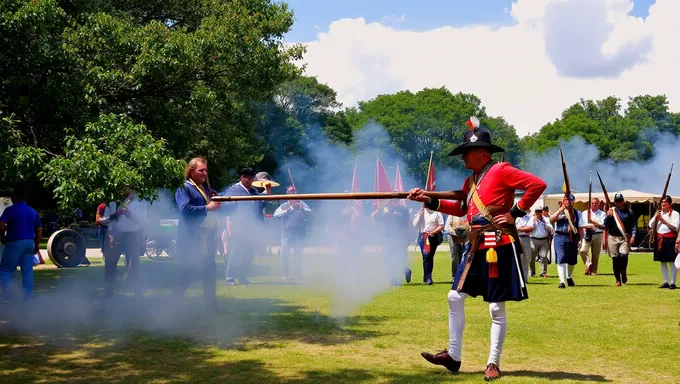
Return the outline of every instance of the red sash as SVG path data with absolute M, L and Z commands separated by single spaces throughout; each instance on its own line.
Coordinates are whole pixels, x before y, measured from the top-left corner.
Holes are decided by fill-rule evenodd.
M 660 234 L 657 233 L 657 246 L 659 251 L 663 251 L 663 243 L 662 239 L 667 238 L 675 239 L 678 236 L 677 233 L 671 231 L 671 232 Z

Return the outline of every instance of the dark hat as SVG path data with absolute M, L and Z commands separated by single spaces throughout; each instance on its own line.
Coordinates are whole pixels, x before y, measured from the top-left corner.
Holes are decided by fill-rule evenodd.
M 492 153 L 504 152 L 504 149 L 491 143 L 491 136 L 489 132 L 479 128 L 479 121 L 476 117 L 472 117 L 465 123 L 471 128 L 464 133 L 464 143 L 455 148 L 449 155 L 452 156 L 464 154 L 468 149 L 479 148 L 485 149 Z
M 241 169 L 240 173 L 239 171 L 239 176 L 255 177 L 255 173 L 253 169 L 248 167 Z
M 620 193 L 616 193 L 614 197 L 614 199 L 615 201 L 624 200 L 624 196 Z
M 667 195 L 662 198 L 662 201 L 666 201 L 667 203 L 672 204 L 672 200 L 671 196 Z
M 545 206 L 541 209 L 544 211 L 549 211 L 549 207 L 547 206 Z

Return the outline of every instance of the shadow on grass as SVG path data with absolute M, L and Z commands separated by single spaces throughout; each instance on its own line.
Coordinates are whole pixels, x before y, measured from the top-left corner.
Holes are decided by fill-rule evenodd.
M 125 344 L 106 348 L 94 348 L 89 345 L 80 345 L 76 354 L 69 355 L 62 350 L 41 344 L 30 344 L 18 339 L 0 344 L 0 352 L 4 358 L 0 362 L 0 381 L 11 383 L 32 383 L 47 380 L 52 384 L 71 383 L 138 383 L 161 382 L 174 384 L 195 383 L 223 383 L 227 382 L 288 384 L 297 383 L 362 383 L 369 381 L 379 381 L 383 383 L 446 383 L 471 379 L 479 374 L 430 374 L 424 382 L 423 372 L 396 372 L 370 371 L 362 369 L 337 369 L 288 372 L 284 376 L 270 369 L 265 361 L 254 359 L 244 359 L 233 361 L 222 361 L 223 357 L 215 350 L 194 348 L 191 343 L 181 340 L 165 340 L 161 343 L 149 337 L 137 336 Z
M 112 300 L 103 300 L 103 266 L 62 270 L 49 269 L 36 271 L 36 288 L 32 304 L 0 304 L 0 343 L 8 332 L 31 336 L 49 344 L 69 347 L 93 339 L 109 342 L 118 341 L 135 332 L 162 337 L 178 337 L 226 348 L 247 349 L 249 344 L 285 343 L 293 341 L 319 345 L 343 344 L 382 335 L 382 332 L 367 329 L 378 329 L 385 318 L 368 316 L 332 317 L 279 299 L 263 297 L 249 298 L 219 297 L 216 305 L 208 305 L 199 297 L 172 297 L 169 292 L 174 283 L 171 263 L 144 262 L 140 274 L 145 277 L 143 284 L 147 296 L 139 298 L 118 293 Z
M 569 380 L 593 382 L 611 382 L 611 380 L 606 379 L 604 376 L 592 374 L 583 374 L 567 372 L 553 371 L 546 372 L 540 371 L 519 370 L 517 371 L 510 371 L 504 372 L 504 376 L 516 376 L 536 378 L 542 378 L 552 380 Z

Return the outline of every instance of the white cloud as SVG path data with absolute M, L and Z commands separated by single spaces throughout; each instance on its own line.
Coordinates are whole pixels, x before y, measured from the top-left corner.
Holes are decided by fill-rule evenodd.
M 480 97 L 490 114 L 503 116 L 516 127 L 520 135 L 537 131 L 542 125 L 557 118 L 564 109 L 581 98 L 597 99 L 615 95 L 623 99 L 640 94 L 667 94 L 672 110 L 680 110 L 680 76 L 676 75 L 680 64 L 680 52 L 675 37 L 680 35 L 680 24 L 676 21 L 680 12 L 680 0 L 658 0 L 650 9 L 646 20 L 630 16 L 632 0 L 517 0 L 509 11 L 517 24 L 497 29 L 482 26 L 464 27 L 444 27 L 422 32 L 396 30 L 381 23 L 367 23 L 363 18 L 338 20 L 332 23 L 327 32 L 318 34 L 317 40 L 307 43 L 307 74 L 315 76 L 335 89 L 346 107 L 379 95 L 405 89 L 417 91 L 425 87 L 445 86 L 453 92 L 473 93 Z

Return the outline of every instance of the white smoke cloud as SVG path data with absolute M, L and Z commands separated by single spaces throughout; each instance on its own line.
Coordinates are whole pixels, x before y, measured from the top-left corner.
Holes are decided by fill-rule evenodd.
M 588 192 L 589 172 L 593 171 L 593 191 L 599 192 L 601 189 L 595 171 L 598 170 L 609 193 L 629 189 L 643 192 L 661 195 L 672 163 L 678 163 L 677 150 L 680 146 L 680 140 L 672 134 L 662 133 L 654 138 L 655 156 L 650 162 L 629 162 L 615 163 L 610 160 L 598 160 L 599 151 L 595 145 L 587 144 L 583 138 L 575 136 L 566 142 L 561 142 L 558 149 L 557 147 L 540 154 L 530 153 L 525 154 L 523 168 L 546 180 L 548 187 L 545 193 L 560 193 L 563 183 L 563 176 L 560 159 L 559 148 L 563 150 L 570 180 L 572 189 L 576 192 Z M 671 178 L 668 194 L 680 200 L 680 179 L 677 175 L 678 164 L 674 164 L 675 176 Z
M 629 15 L 633 4 L 632 0 L 583 0 L 567 2 L 563 0 L 516 0 L 510 12 L 517 24 L 498 28 L 481 26 L 459 27 L 443 27 L 421 32 L 394 29 L 377 22 L 368 23 L 362 18 L 336 20 L 312 42 L 304 42 L 309 49 L 305 57 L 307 73 L 334 88 L 346 107 L 382 94 L 405 89 L 417 91 L 425 87 L 445 86 L 453 92 L 474 93 L 480 97 L 490 114 L 504 116 L 517 130 L 520 136 L 537 131 L 542 126 L 558 117 L 565 108 L 581 99 L 600 99 L 614 95 L 626 102 L 628 97 L 643 94 L 666 94 L 671 110 L 680 110 L 680 77 L 675 75 L 680 63 L 680 51 L 674 37 L 680 35 L 680 25 L 676 20 L 680 10 L 680 2 L 673 0 L 657 0 L 644 20 Z

